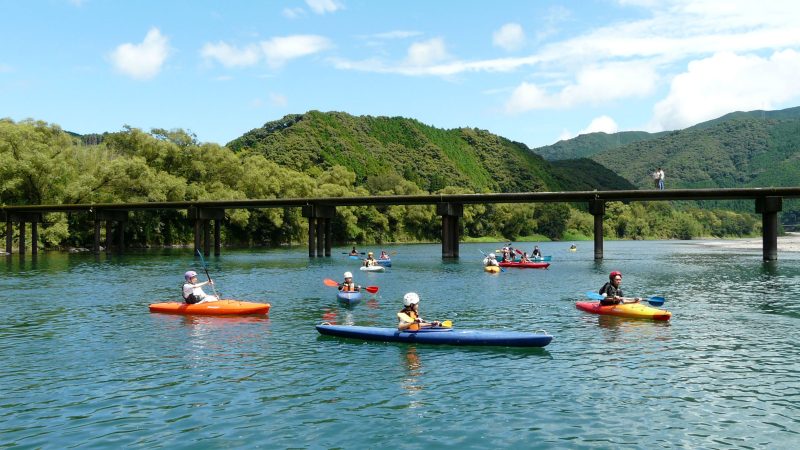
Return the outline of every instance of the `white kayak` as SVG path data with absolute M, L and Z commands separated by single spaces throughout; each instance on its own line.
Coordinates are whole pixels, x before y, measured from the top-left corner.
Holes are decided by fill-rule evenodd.
M 383 272 L 387 269 L 385 267 L 377 265 L 373 266 L 361 266 L 360 269 L 361 271 L 374 272 Z

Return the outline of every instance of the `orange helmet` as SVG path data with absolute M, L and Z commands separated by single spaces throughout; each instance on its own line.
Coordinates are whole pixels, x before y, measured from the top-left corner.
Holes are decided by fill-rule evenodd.
M 618 271 L 612 271 L 609 276 L 609 279 L 613 280 L 616 276 L 618 276 L 622 277 L 622 273 Z

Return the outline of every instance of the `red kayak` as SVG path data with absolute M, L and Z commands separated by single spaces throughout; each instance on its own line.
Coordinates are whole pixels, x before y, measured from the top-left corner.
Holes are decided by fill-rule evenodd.
M 536 268 L 540 269 L 544 268 L 545 269 L 549 267 L 550 263 L 546 262 L 499 262 L 499 267 L 523 268 Z

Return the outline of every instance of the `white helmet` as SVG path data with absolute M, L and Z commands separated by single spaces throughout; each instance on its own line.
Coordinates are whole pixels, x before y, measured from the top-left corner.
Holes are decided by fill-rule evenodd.
M 184 276 L 187 281 L 191 279 L 192 277 L 196 277 L 197 275 L 198 274 L 194 271 L 190 271 L 192 270 L 185 272 Z
M 403 304 L 407 307 L 418 303 L 420 299 L 419 298 L 418 294 L 417 294 L 413 292 L 408 292 L 410 293 L 405 294 L 403 298 Z
M 351 272 L 345 272 L 344 274 L 344 278 L 352 278 L 353 276 Z
M 489 256 L 489 258 L 496 258 L 496 255 L 494 253 L 490 253 Z

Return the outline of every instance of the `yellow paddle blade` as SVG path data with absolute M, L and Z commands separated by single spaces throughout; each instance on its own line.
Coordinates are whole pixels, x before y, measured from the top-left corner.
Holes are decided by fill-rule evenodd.
M 442 322 L 441 323 L 441 327 L 451 328 L 452 326 L 452 321 L 450 320 L 446 320 Z

